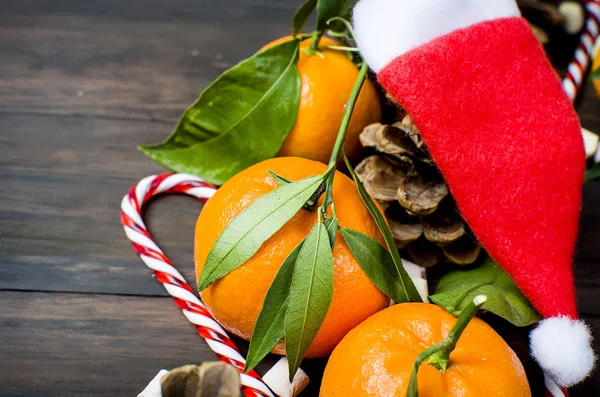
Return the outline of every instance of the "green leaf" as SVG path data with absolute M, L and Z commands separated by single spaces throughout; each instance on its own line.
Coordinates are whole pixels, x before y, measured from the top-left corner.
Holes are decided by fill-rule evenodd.
M 269 169 L 269 173 L 275 180 L 280 186 L 291 183 L 292 182 L 288 179 L 270 170 Z
M 600 79 L 600 67 L 599 67 L 590 74 L 590 77 L 595 80 Z
M 336 217 L 332 217 L 325 220 L 324 224 L 326 228 L 330 242 L 331 248 L 333 249 L 336 239 L 337 232 L 339 227 L 339 221 Z
M 322 31 L 329 29 L 336 31 L 344 30 L 344 25 L 337 22 L 328 25 L 327 23 L 331 18 L 340 17 L 346 19 L 350 18 L 351 5 L 349 0 L 317 0 L 317 30 Z
M 585 181 L 587 182 L 592 181 L 598 179 L 600 179 L 600 163 L 597 163 L 591 167 L 586 170 L 585 175 Z
M 398 276 L 398 278 L 407 294 L 407 298 L 402 301 L 415 302 L 422 302 L 422 299 L 415 286 L 412 280 L 404 268 L 396 245 L 391 231 L 387 223 L 355 172 L 344 152 L 344 159 L 350 174 L 357 186 L 360 195 L 363 202 L 371 214 L 379 228 L 383 236 L 392 259 L 394 266 L 395 272 Z
M 399 274 L 396 270 L 390 253 L 379 242 L 364 234 L 354 230 L 346 228 L 341 228 L 340 231 L 346 243 L 363 270 L 378 288 L 397 303 L 407 302 L 410 298 L 406 290 Z
M 314 212 L 318 203 L 319 198 L 323 193 L 324 187 L 322 184 L 307 201 L 302 208 L 308 211 Z M 292 182 L 288 179 L 270 170 L 269 169 L 269 173 L 275 180 L 280 186 L 291 183 Z
M 256 163 L 275 156 L 289 132 L 295 124 L 300 99 L 300 77 L 296 66 L 298 58 L 299 40 L 291 40 L 260 52 L 225 72 L 203 92 L 192 106 L 184 113 L 171 135 L 163 143 L 139 148 L 146 155 L 170 169 L 199 176 L 212 183 L 221 184 L 237 173 Z
M 198 284 L 201 291 L 228 273 L 240 266 L 256 253 L 262 244 L 273 235 L 290 219 L 297 213 L 322 183 L 322 176 L 314 176 L 282 186 L 259 198 L 247 207 L 231 221 L 221 234 L 208 255 Z
M 296 246 L 283 262 L 270 287 L 267 293 L 260 313 L 255 324 L 251 339 L 245 367 L 245 372 L 251 371 L 277 344 L 284 336 L 284 325 L 285 313 L 287 309 L 288 297 L 296 262 L 301 248 L 304 242 L 304 240 Z
M 465 270 L 456 270 L 445 275 L 440 281 L 434 295 L 430 296 L 431 301 L 444 308 L 452 314 L 457 315 L 478 295 L 484 295 L 488 298 L 482 308 L 491 312 L 505 319 L 516 326 L 524 327 L 538 322 L 541 318 L 512 280 L 492 259 L 488 258 L 483 264 L 473 269 Z
M 300 6 L 297 10 L 293 16 L 292 20 L 293 34 L 295 36 L 301 32 L 309 17 L 315 8 L 318 0 L 308 0 Z
M 286 355 L 289 363 L 290 381 L 296 372 L 302 359 L 322 324 L 325 318 L 331 302 L 333 293 L 333 262 L 332 251 L 328 234 L 325 225 L 319 222 L 314 226 L 304 242 L 297 259 L 288 300 L 288 307 L 285 318 L 285 339 Z

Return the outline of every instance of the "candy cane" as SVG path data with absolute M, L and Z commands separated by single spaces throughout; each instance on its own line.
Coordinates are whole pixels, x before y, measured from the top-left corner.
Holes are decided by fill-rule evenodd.
M 585 74 L 590 64 L 594 43 L 598 37 L 600 32 L 600 0 L 588 0 L 585 5 L 588 16 L 586 22 L 585 29 L 581 36 L 581 38 L 573 59 L 567 69 L 567 74 L 563 81 L 563 88 L 573 103 L 574 102 L 581 88 Z
M 562 389 L 553 382 L 549 377 L 544 374 L 544 381 L 546 389 L 546 397 L 568 397 L 568 392 L 566 389 Z
M 204 339 L 220 361 L 233 365 L 239 372 L 244 395 L 248 397 L 275 397 L 271 391 L 255 371 L 244 372 L 245 359 L 228 336 L 226 332 L 216 321 L 193 291 L 180 273 L 162 251 L 154 242 L 142 218 L 142 207 L 151 198 L 162 193 L 181 193 L 195 197 L 204 203 L 216 192 L 215 187 L 192 175 L 165 173 L 144 178 L 136 185 L 130 189 L 128 194 L 124 196 L 121 206 L 121 219 L 126 234 L 142 261 L 153 271 L 156 278 L 173 298 L 187 319 L 196 326 L 197 331 Z

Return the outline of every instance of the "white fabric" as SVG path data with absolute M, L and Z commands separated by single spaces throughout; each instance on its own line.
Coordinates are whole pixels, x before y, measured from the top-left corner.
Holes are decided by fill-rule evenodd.
M 163 369 L 157 374 L 143 391 L 139 393 L 137 397 L 162 397 L 162 393 L 161 382 L 162 379 L 169 371 Z
M 426 272 L 425 268 L 414 263 L 406 259 L 402 258 L 402 262 L 403 266 L 411 278 L 419 278 L 426 279 Z
M 565 317 L 553 317 L 541 321 L 537 327 L 530 333 L 530 345 L 531 353 L 546 374 L 560 386 L 569 387 L 579 382 L 588 376 L 594 367 L 595 357 L 591 344 L 591 335 L 589 327 L 582 320 L 575 320 Z
M 514 0 L 362 0 L 354 7 L 353 20 L 356 40 L 361 54 L 374 71 L 378 72 L 396 57 L 435 39 L 460 29 L 485 21 L 507 17 L 520 16 L 519 10 Z
M 428 284 L 426 279 L 420 278 L 411 278 L 423 302 L 428 303 L 430 303 L 429 302 L 428 295 L 429 297 L 428 288 Z
M 425 303 L 429 303 L 428 296 L 429 296 L 427 279 L 426 272 L 425 268 L 414 263 L 406 259 L 402 258 L 402 263 L 405 269 L 411 278 L 414 284 L 422 299 Z
M 271 390 L 278 396 L 283 397 L 296 397 L 309 383 L 309 379 L 305 372 L 300 367 L 294 376 L 293 381 L 289 383 L 289 376 L 288 361 L 284 356 L 262 377 L 264 383 L 268 385 Z
M 587 130 L 582 127 L 582 133 L 584 141 L 586 156 L 588 158 L 594 157 L 598 151 L 600 140 L 600 136 Z
M 402 263 L 404 267 L 414 284 L 421 298 L 425 303 L 429 303 L 428 296 L 429 296 L 426 269 L 406 259 L 402 258 Z M 390 307 L 396 304 L 395 300 L 390 300 Z

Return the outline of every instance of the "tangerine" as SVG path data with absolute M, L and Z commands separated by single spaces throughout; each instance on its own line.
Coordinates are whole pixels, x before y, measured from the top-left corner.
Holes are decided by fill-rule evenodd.
M 266 294 L 275 275 L 286 257 L 308 234 L 317 220 L 316 212 L 301 210 L 261 246 L 259 250 L 248 261 L 201 292 L 201 297 L 206 306 L 224 328 L 236 335 L 249 340 Z M 309 176 L 322 174 L 327 168 L 323 163 L 302 158 L 285 157 L 266 160 L 253 166 L 238 174 L 225 183 L 205 205 L 198 219 L 195 236 L 195 261 L 198 280 L 208 254 L 222 232 L 234 217 L 254 201 L 280 186 L 269 174 L 270 170 L 293 181 L 299 180 Z M 369 279 L 351 253 L 339 232 L 333 249 L 334 269 L 334 289 L 332 302 L 323 324 L 307 352 L 306 357 L 322 357 L 329 354 L 346 333 L 371 315 L 389 305 L 389 299 Z M 385 244 L 377 225 L 362 202 L 354 182 L 346 176 L 336 171 L 333 186 L 333 197 L 340 226 L 357 230 Z M 278 354 L 284 354 L 284 346 L 282 342 L 272 351 Z
M 360 71 L 345 52 L 328 48 L 330 46 L 342 45 L 337 41 L 323 36 L 318 45 L 319 54 L 308 55 L 305 50 L 312 44 L 312 38 L 302 41 L 297 67 L 301 78 L 301 97 L 296 122 L 283 144 L 278 155 L 302 157 L 326 163 L 329 159 L 344 115 L 345 106 Z M 347 133 L 345 145 L 345 151 L 350 159 L 355 159 L 361 151 L 359 135 L 367 125 L 381 120 L 381 105 L 375 85 L 367 79 L 364 84 L 358 97 Z M 290 39 L 291 35 L 274 41 L 261 48 L 265 49 Z
M 374 315 L 349 332 L 333 352 L 326 366 L 319 397 L 381 397 L 406 396 L 413 365 L 418 355 L 428 348 L 445 340 L 457 319 L 438 306 L 422 303 L 404 303 L 393 306 Z M 523 367 L 517 356 L 501 337 L 489 325 L 477 318 L 473 318 L 458 341 L 456 348 L 450 355 L 450 362 L 446 371 L 442 372 L 426 362 L 421 365 L 417 376 L 419 397 L 531 397 L 528 381 Z

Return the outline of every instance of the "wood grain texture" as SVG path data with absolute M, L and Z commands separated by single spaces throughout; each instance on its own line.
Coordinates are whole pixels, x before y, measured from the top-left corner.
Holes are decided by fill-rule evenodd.
M 254 52 L 266 42 L 289 32 L 288 16 L 293 13 L 294 2 L 263 1 L 231 2 L 232 7 L 223 7 L 220 1 L 157 1 L 153 3 L 111 0 L 99 2 L 37 1 L 2 1 L 0 8 L 0 51 L 2 58 L 0 65 L 0 111 L 25 114 L 38 113 L 76 115 L 147 120 L 166 120 L 172 123 L 195 98 L 201 89 L 226 69 Z M 263 25 L 266 17 L 270 25 Z
M 180 114 L 216 76 L 272 39 L 290 33 L 289 20 L 299 0 L 113 0 L 91 1 L 45 0 L 0 0 L 0 308 L 0 396 L 134 396 L 161 369 L 215 358 L 132 250 L 119 222 L 119 202 L 129 187 L 145 176 L 166 171 L 137 152 L 136 145 L 158 142 L 167 136 Z M 596 348 L 600 351 L 600 250 L 597 246 L 600 239 L 600 183 L 590 183 L 584 188 L 584 208 L 575 271 L 580 311 L 594 328 Z M 194 280 L 192 246 L 194 228 L 201 204 L 190 197 L 174 196 L 155 199 L 146 212 L 149 228 L 163 248 L 189 280 Z M 525 333 L 489 316 L 489 320 L 517 351 L 530 373 L 535 393 L 542 389 L 538 371 L 528 358 Z M 600 132 L 600 103 L 589 85 L 577 104 L 584 127 Z M 318 396 L 318 377 L 325 361 L 309 362 L 303 365 L 314 381 L 303 396 Z M 600 376 L 596 376 L 573 390 L 572 396 L 590 396 L 600 389 Z
M 0 183 L 4 188 L 5 194 L 0 195 L 0 250 L 3 254 L 3 264 L 0 268 L 0 288 L 136 294 L 166 294 L 158 284 L 148 276 L 149 272 L 137 258 L 124 234 L 119 218 L 120 201 L 131 185 L 144 176 L 166 171 L 135 150 L 136 144 L 141 140 L 159 140 L 165 133 L 165 125 L 161 123 L 123 120 L 118 121 L 81 117 L 37 115 L 20 115 L 0 115 L 0 130 L 7 133 L 0 138 Z M 164 248 L 174 261 L 191 271 L 193 232 L 201 204 L 193 198 L 181 196 L 157 200 L 147 211 L 148 224 L 159 240 L 167 237 L 169 242 Z
M 0 396 L 134 396 L 162 369 L 200 361 L 213 355 L 208 348 L 195 333 L 194 327 L 186 321 L 181 313 L 168 298 L 131 297 L 45 293 L 0 292 L 0 299 L 3 309 L 0 314 L 1 335 L 0 354 L 3 359 L 3 369 L 0 373 Z

